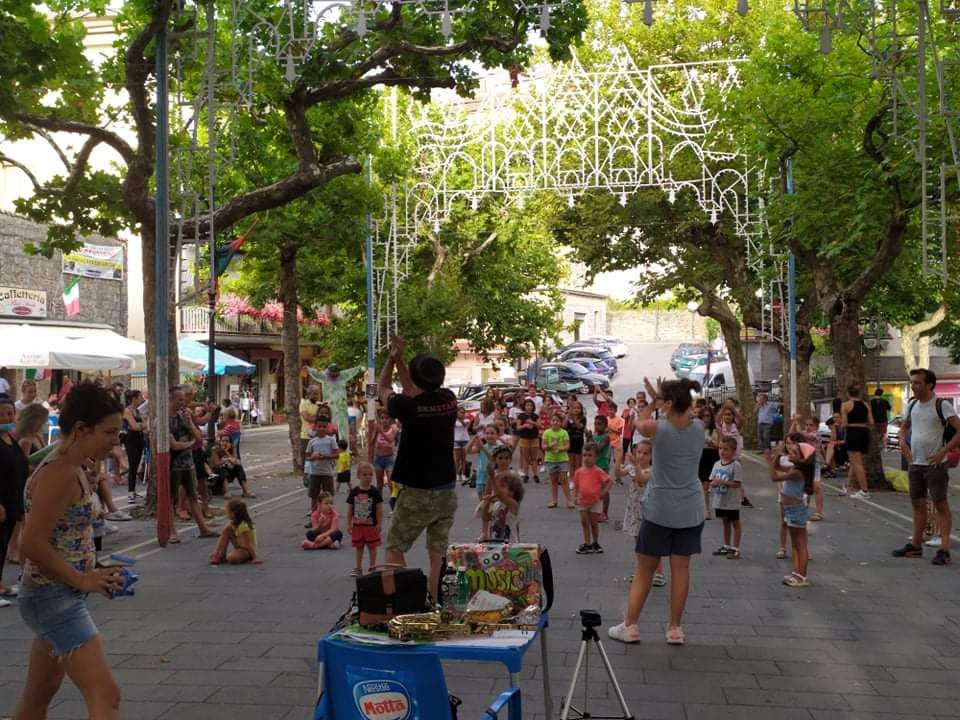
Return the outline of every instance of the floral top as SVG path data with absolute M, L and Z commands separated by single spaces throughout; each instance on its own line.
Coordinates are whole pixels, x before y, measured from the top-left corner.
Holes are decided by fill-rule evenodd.
M 632 537 L 638 537 L 643 514 L 643 502 L 645 490 L 645 485 L 649 477 L 649 469 L 641 470 L 631 463 L 625 463 L 624 466 L 628 476 L 627 485 L 627 496 L 623 524 L 623 532 Z M 636 476 L 640 473 L 640 483 Z
M 93 496 L 82 471 L 77 469 L 77 480 L 81 489 L 81 498 L 67 506 L 58 520 L 50 537 L 50 544 L 63 558 L 79 572 L 84 573 L 91 571 L 95 564 L 95 552 L 93 528 L 94 512 Z M 25 585 L 48 586 L 62 584 L 58 581 L 43 574 L 42 569 L 26 557 L 23 568 Z M 28 481 L 25 494 L 25 510 L 29 514 L 32 503 L 32 492 L 37 476 L 36 471 Z

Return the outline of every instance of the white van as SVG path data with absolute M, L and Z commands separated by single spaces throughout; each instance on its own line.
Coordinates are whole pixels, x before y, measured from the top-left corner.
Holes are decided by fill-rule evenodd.
M 699 382 L 702 388 L 700 395 L 705 398 L 712 399 L 721 404 L 727 397 L 736 397 L 737 393 L 732 365 L 729 361 L 720 361 L 710 364 L 708 375 L 706 366 L 698 366 L 688 375 L 689 379 Z M 752 369 L 748 366 L 749 377 L 752 385 L 753 381 Z

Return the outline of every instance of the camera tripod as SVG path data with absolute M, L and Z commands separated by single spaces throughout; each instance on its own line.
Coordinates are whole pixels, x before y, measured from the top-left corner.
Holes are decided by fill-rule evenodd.
M 568 690 L 562 702 L 561 720 L 567 720 L 572 717 L 576 720 L 634 720 L 634 716 L 630 712 L 608 657 L 601 643 L 596 630 L 601 624 L 601 617 L 598 611 L 591 610 L 580 610 L 582 626 L 580 650 Z M 589 688 L 589 645 L 591 641 L 595 644 L 611 684 L 615 692 L 622 710 L 622 715 L 612 716 L 590 714 L 587 708 Z M 583 710 L 578 709 L 572 705 L 573 696 L 582 666 L 584 673 Z M 570 712 L 577 713 L 571 716 Z

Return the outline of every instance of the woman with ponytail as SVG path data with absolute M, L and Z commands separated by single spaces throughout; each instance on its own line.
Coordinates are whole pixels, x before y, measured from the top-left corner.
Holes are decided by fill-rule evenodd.
M 650 590 L 657 567 L 663 557 L 670 556 L 670 614 L 666 637 L 668 644 L 680 645 L 685 642 L 681 621 L 689 589 L 689 556 L 701 553 L 701 534 L 706 513 L 698 470 L 705 434 L 703 421 L 691 417 L 692 392 L 700 392 L 700 384 L 688 379 L 672 381 L 658 380 L 656 387 L 645 377 L 646 392 L 655 400 L 638 412 L 636 430 L 651 441 L 653 465 L 644 503 L 643 519 L 636 542 L 637 564 L 630 591 L 624 621 L 608 630 L 610 638 L 630 643 L 640 641 L 638 620 Z M 655 410 L 662 410 L 659 420 L 650 419 Z

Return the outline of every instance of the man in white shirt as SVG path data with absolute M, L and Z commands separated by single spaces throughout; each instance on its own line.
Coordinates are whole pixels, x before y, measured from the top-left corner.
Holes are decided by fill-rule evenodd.
M 927 519 L 927 494 L 933 502 L 940 526 L 941 544 L 933 560 L 934 565 L 948 565 L 951 561 L 949 548 L 952 519 L 947 496 L 948 480 L 947 453 L 960 446 L 960 419 L 952 404 L 937 398 L 934 392 L 937 377 L 931 370 L 917 369 L 910 372 L 910 383 L 914 399 L 910 401 L 900 431 L 900 449 L 909 464 L 909 489 L 913 511 L 913 531 L 911 542 L 892 552 L 894 557 L 918 558 L 922 556 L 922 537 Z M 944 443 L 944 433 L 948 426 L 955 431 L 949 442 Z
M 15 408 L 18 413 L 26 406 L 37 402 L 37 387 L 35 381 L 31 380 L 24 380 L 21 386 L 20 393 L 20 397 L 15 403 Z

